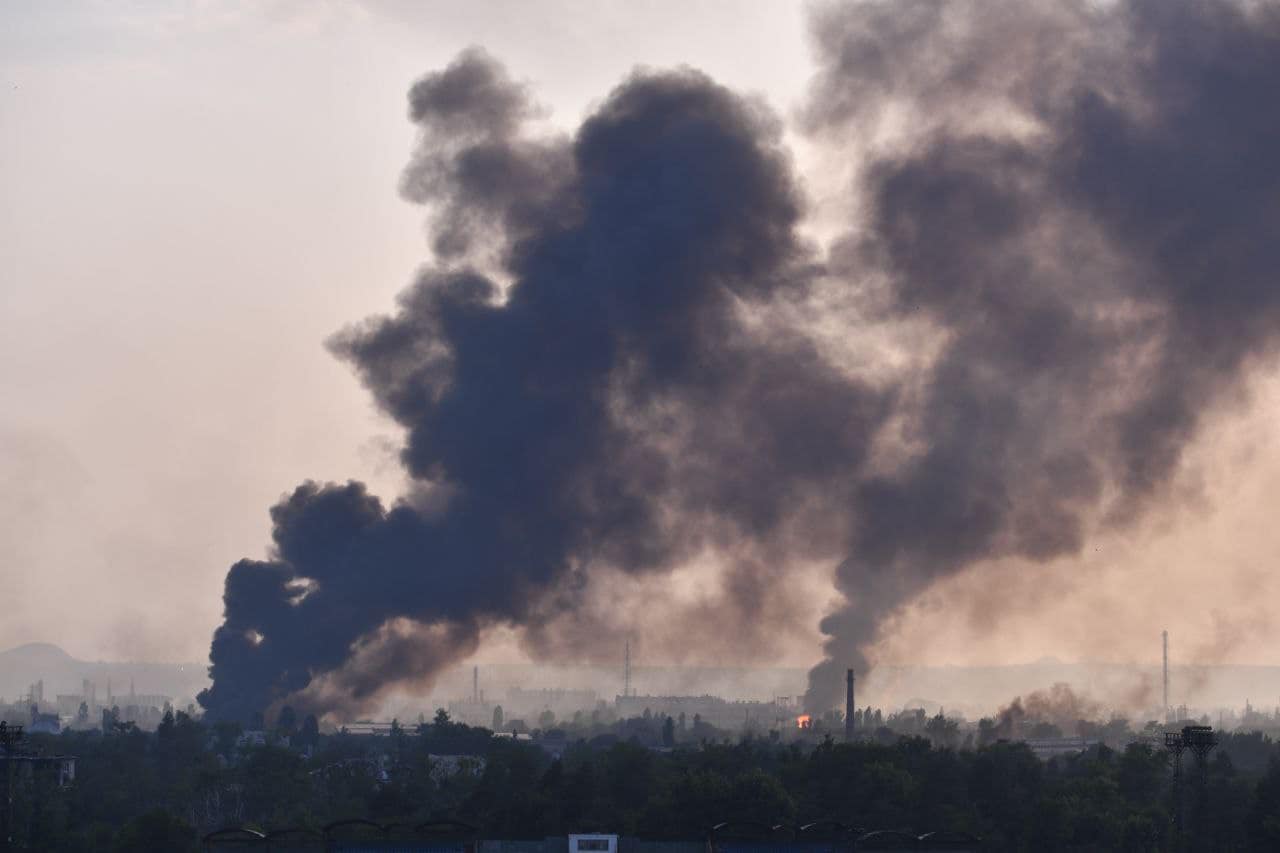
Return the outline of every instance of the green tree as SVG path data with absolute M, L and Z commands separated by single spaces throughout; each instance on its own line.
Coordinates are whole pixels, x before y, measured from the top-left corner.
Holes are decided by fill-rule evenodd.
M 117 837 L 114 848 L 117 853 L 154 853 L 158 851 L 173 851 L 177 853 L 197 850 L 197 840 L 195 830 L 186 822 L 164 810 L 160 809 L 148 812 L 134 819 L 125 825 Z
M 958 721 L 946 719 L 940 711 L 937 715 L 929 719 L 925 726 L 925 734 L 932 743 L 938 747 L 953 748 L 957 746 L 959 741 L 959 725 Z
M 1266 773 L 1257 783 L 1253 800 L 1253 805 L 1248 818 L 1248 833 L 1250 843 L 1255 850 L 1280 850 L 1280 759 L 1272 757 Z

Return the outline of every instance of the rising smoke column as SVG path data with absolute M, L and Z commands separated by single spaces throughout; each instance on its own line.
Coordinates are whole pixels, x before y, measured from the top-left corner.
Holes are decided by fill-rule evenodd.
M 563 612 L 597 566 L 634 573 L 670 570 L 713 543 L 753 571 L 809 525 L 811 515 L 842 516 L 844 500 L 829 501 L 856 481 L 870 438 L 886 411 L 884 394 L 832 367 L 807 337 L 773 318 L 772 307 L 805 299 L 815 276 L 813 252 L 795 236 L 802 205 L 775 119 L 762 105 L 739 98 L 694 71 L 633 75 L 569 138 L 531 136 L 525 129 L 536 112 L 523 89 L 485 54 L 470 50 L 444 71 L 424 78 L 410 91 L 410 115 L 422 130 L 421 146 L 403 180 L 406 197 L 434 205 L 431 234 L 437 259 L 399 299 L 398 311 L 338 334 L 330 346 L 353 365 L 381 408 L 406 428 L 403 464 L 416 485 L 408 497 L 388 508 L 358 483 L 301 486 L 272 510 L 274 547 L 271 560 L 237 562 L 226 577 L 224 623 L 216 630 L 211 653 L 213 686 L 199 698 L 212 715 L 242 717 L 282 700 L 339 716 L 358 712 L 394 683 L 424 679 L 476 648 L 480 630 L 493 623 L 521 625 L 551 604 Z M 827 557 L 846 546 L 838 532 L 802 537 Z
M 829 5 L 814 26 L 821 66 L 808 116 L 811 131 L 828 146 L 870 137 L 872 128 L 895 122 L 898 144 L 880 147 L 861 167 L 856 193 L 866 213 L 833 253 L 833 263 L 850 282 L 876 278 L 886 320 L 925 322 L 937 357 L 906 382 L 903 441 L 910 451 L 894 470 L 856 485 L 855 548 L 836 574 L 849 605 L 825 621 L 828 659 L 810 674 L 810 708 L 836 705 L 840 670 L 872 644 L 884 617 L 934 580 L 987 558 L 1045 560 L 1078 552 L 1092 525 L 1124 525 L 1161 494 L 1206 409 L 1240 391 L 1241 374 L 1274 352 L 1280 324 L 1280 112 L 1271 105 L 1280 84 L 1280 7 L 1273 3 L 1195 2 L 907 2 Z M 992 621 L 1001 605 L 999 590 L 991 590 Z
M 409 111 L 423 138 L 403 184 L 406 197 L 430 205 L 433 262 L 400 298 L 396 313 L 347 330 L 331 343 L 407 433 L 402 459 L 415 487 L 390 507 L 356 484 L 304 484 L 274 508 L 271 559 L 236 563 L 227 575 L 224 618 L 211 647 L 213 685 L 200 699 L 213 716 L 243 716 L 283 700 L 339 716 L 358 712 L 396 683 L 426 679 L 475 648 L 486 626 L 509 623 L 544 641 L 600 571 L 666 573 L 713 548 L 748 602 L 782 586 L 798 561 L 829 561 L 847 605 L 824 621 L 828 660 L 812 672 L 808 709 L 837 706 L 844 666 L 863 660 L 886 619 L 934 581 L 990 559 L 1045 561 L 1076 553 L 1094 529 L 1127 524 L 1161 496 L 1204 412 L 1238 392 L 1243 374 L 1273 353 L 1280 312 L 1276 275 L 1280 253 L 1280 113 L 1269 107 L 1280 82 L 1280 16 L 1274 3 L 912 2 L 829 5 L 814 26 L 820 64 L 805 128 L 830 156 L 857 158 L 850 230 L 824 258 L 796 235 L 806 211 L 773 115 L 691 71 L 632 75 L 569 137 L 534 135 L 535 105 L 495 62 L 474 50 L 412 88 Z M 817 331 L 796 322 L 815 304 L 860 306 L 820 320 L 910 356 L 903 367 L 835 364 Z M 765 632 L 736 602 L 723 631 Z

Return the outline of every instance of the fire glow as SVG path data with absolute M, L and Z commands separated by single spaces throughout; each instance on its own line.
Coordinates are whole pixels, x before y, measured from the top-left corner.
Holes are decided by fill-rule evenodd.
M 808 729 L 811 725 L 811 719 L 810 715 L 806 714 L 805 715 L 801 715 L 796 718 L 796 727 L 802 729 Z

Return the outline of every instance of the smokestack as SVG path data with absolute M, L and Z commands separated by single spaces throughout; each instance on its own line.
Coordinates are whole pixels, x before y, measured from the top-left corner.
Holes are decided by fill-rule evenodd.
M 472 697 L 473 703 L 479 703 L 480 699 L 480 696 L 478 684 L 478 666 L 473 666 L 473 695 Z
M 854 736 L 854 721 L 855 703 L 854 699 L 855 691 L 855 679 L 854 670 L 851 668 L 847 670 L 846 683 L 845 734 L 846 741 L 852 741 Z
M 624 696 L 631 696 L 631 670 L 630 643 L 628 638 L 625 643 L 624 662 Z
M 1163 712 L 1166 723 L 1169 722 L 1169 697 L 1168 693 L 1169 687 L 1168 656 L 1168 630 L 1162 631 L 1162 648 L 1163 668 L 1162 672 L 1163 680 Z

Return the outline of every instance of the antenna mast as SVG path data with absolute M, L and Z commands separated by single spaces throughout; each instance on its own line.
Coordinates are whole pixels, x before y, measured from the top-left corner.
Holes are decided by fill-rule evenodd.
M 1162 635 L 1163 673 L 1163 712 L 1167 723 L 1170 717 L 1169 706 L 1169 697 L 1168 693 L 1169 687 L 1168 656 L 1168 630 L 1163 630 Z
M 624 664 L 624 696 L 628 696 L 632 695 L 631 686 L 631 666 L 630 641 L 628 636 L 625 643 Z

